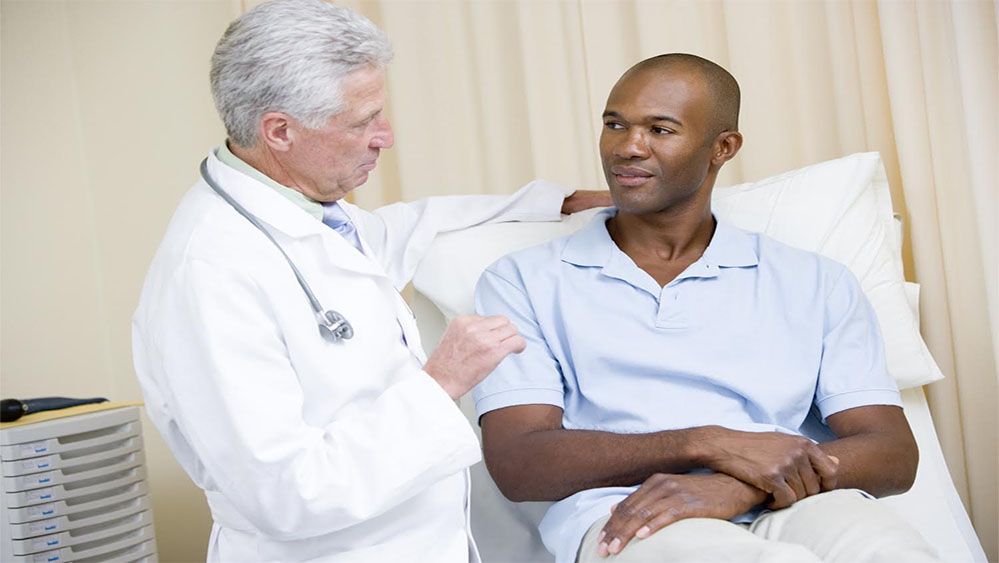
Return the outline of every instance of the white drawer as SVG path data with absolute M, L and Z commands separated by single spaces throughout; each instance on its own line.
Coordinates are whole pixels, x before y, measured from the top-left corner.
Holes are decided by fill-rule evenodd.
M 79 563 L 88 563 L 92 562 L 109 563 L 158 563 L 155 541 L 149 540 L 139 544 L 94 556 L 77 559 L 74 560 Z
M 8 521 L 13 524 L 18 524 L 57 517 L 111 505 L 148 494 L 148 485 L 143 481 L 133 482 L 133 483 L 59 501 L 19 508 L 8 509 Z
M 10 524 L 10 538 L 17 540 L 35 537 L 41 535 L 73 530 L 106 522 L 128 516 L 142 511 L 151 509 L 151 503 L 148 497 L 138 497 L 94 509 L 77 512 L 70 515 L 19 524 Z
M 124 404 L 99 411 L 5 427 L 0 432 L 0 563 L 157 563 L 152 504 L 148 489 L 139 407 Z
M 136 451 L 123 455 L 113 456 L 73 467 L 14 477 L 4 477 L 4 491 L 22 491 L 91 479 L 144 464 L 144 454 L 140 451 Z
M 10 477 L 25 475 L 58 469 L 74 467 L 80 465 L 113 457 L 142 449 L 143 445 L 141 436 L 131 436 L 126 438 L 81 449 L 73 450 L 20 460 L 0 462 L 0 468 L 3 476 Z
M 115 488 L 127 484 L 144 480 L 147 476 L 145 466 L 135 467 L 95 477 L 91 479 L 49 487 L 4 494 L 7 507 L 17 508 L 74 498 Z
M 22 556 L 14 556 L 11 563 L 67 563 L 76 561 L 82 563 L 93 561 L 110 562 L 120 562 L 133 561 L 145 558 L 150 558 L 155 561 L 155 550 L 154 533 L 152 525 L 119 535 L 60 549 Z
M 0 436 L 0 457 L 6 462 L 85 448 L 116 441 L 132 436 L 139 435 L 141 431 L 137 408 L 125 408 L 73 417 L 71 433 L 66 433 L 66 419 L 58 419 L 25 426 L 6 429 Z
M 12 540 L 12 554 L 17 555 L 25 555 L 48 551 L 106 539 L 152 524 L 152 514 L 148 510 L 134 515 L 105 522 L 70 531 L 53 534 L 22 540 Z

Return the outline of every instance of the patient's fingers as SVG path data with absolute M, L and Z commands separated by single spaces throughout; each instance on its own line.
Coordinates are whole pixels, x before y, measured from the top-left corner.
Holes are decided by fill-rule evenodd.
M 812 465 L 819 477 L 821 490 L 826 491 L 832 490 L 837 487 L 839 463 L 839 459 L 834 456 L 829 456 L 820 450 L 819 453 L 811 458 Z
M 655 474 L 650 477 L 631 495 L 617 505 L 603 528 L 598 541 L 597 551 L 600 556 L 619 554 L 634 538 L 643 539 L 659 529 L 679 519 L 697 517 L 729 519 L 743 513 L 759 503 L 762 499 L 763 492 L 727 475 L 715 473 L 704 475 L 679 475 Z
M 773 498 L 772 502 L 768 504 L 768 508 L 775 509 L 785 508 L 794 503 L 798 499 L 792 487 L 785 481 L 782 481 L 779 483 L 775 483 L 774 490 L 772 494 Z

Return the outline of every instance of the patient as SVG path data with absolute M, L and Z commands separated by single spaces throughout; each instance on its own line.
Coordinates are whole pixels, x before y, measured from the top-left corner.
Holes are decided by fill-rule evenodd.
M 711 211 L 711 191 L 720 168 L 737 154 L 744 140 L 738 130 L 739 88 L 734 78 L 717 64 L 693 55 L 669 54 L 642 61 L 623 74 L 608 96 L 599 147 L 614 205 L 574 235 L 506 256 L 486 270 L 475 291 L 479 314 L 509 316 L 528 343 L 523 354 L 508 357 L 474 392 L 488 468 L 502 492 L 513 501 L 555 501 L 539 527 L 544 543 L 560 562 L 597 561 L 606 556 L 631 561 L 936 561 L 934 553 L 915 530 L 871 498 L 905 492 L 914 481 L 918 454 L 895 384 L 886 369 L 882 340 L 875 316 L 852 273 L 838 263 L 717 221 Z

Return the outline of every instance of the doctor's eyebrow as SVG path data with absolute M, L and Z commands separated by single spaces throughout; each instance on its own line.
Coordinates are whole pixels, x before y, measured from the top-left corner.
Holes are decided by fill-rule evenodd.
M 669 116 L 652 115 L 645 118 L 644 122 L 650 122 L 663 121 L 670 122 L 678 126 L 683 127 L 683 123 L 676 118 Z M 603 119 L 609 117 L 619 119 L 623 119 L 621 115 L 614 111 L 605 111 L 602 115 Z

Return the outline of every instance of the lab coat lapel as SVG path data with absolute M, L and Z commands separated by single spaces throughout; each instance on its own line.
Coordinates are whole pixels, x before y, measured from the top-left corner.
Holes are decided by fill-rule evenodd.
M 267 226 L 291 238 L 302 240 L 311 237 L 320 237 L 327 254 L 336 267 L 367 275 L 387 277 L 381 266 L 361 253 L 337 233 L 282 196 L 270 187 L 222 163 L 212 151 L 208 158 L 208 170 L 213 179 L 249 212 L 255 216 Z M 371 251 L 362 240 L 362 248 L 370 255 Z
M 422 345 L 419 330 L 416 323 L 416 318 L 414 313 L 400 293 L 401 289 L 391 283 L 391 278 L 385 273 L 386 281 L 396 292 L 395 306 L 397 318 L 404 335 L 406 344 L 411 353 L 417 358 L 421 365 L 426 363 L 427 357 Z M 345 202 L 340 202 L 342 208 L 355 226 L 362 224 L 360 213 L 364 212 L 355 205 Z M 375 257 L 375 252 L 368 244 L 361 230 L 359 229 L 359 238 L 363 250 L 366 256 Z

